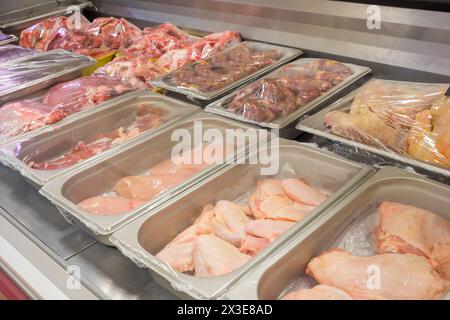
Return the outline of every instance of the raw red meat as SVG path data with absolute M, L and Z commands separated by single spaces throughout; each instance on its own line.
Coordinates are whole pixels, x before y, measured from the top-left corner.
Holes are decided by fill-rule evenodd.
M 8 103 L 0 108 L 0 141 L 3 136 L 3 138 L 15 136 L 41 127 L 48 123 L 54 123 L 64 118 L 65 114 L 59 110 L 54 110 L 54 108 L 45 104 L 31 100 L 24 100 L 22 101 Z
M 155 28 L 146 27 L 143 31 L 142 37 L 138 39 L 128 49 L 124 50 L 123 55 L 153 59 L 159 57 L 170 50 L 179 49 L 191 44 L 193 41 L 189 35 L 170 23 L 167 22 Z
M 110 77 L 135 84 L 138 86 L 147 87 L 148 89 L 152 89 L 151 80 L 166 72 L 165 70 L 154 63 L 145 58 L 133 57 L 116 57 L 113 61 L 108 63 L 104 66 L 96 70 L 94 74 L 97 75 L 101 75 Z
M 40 170 L 54 170 L 66 168 L 78 163 L 112 147 L 137 136 L 149 130 L 157 127 L 163 124 L 164 120 L 162 111 L 159 109 L 147 106 L 140 106 L 137 112 L 135 121 L 133 122 L 126 128 L 121 127 L 107 133 L 101 133 L 96 135 L 85 141 L 80 141 L 68 152 L 54 159 L 42 162 L 37 162 L 31 161 L 27 164 L 32 168 Z
M 171 71 L 179 68 L 183 66 L 194 62 L 200 59 L 205 59 L 209 57 L 214 53 L 228 46 L 240 42 L 240 37 L 238 33 L 229 31 L 224 32 L 211 34 L 183 48 L 169 51 L 160 57 L 156 62 L 160 66 Z
M 99 76 L 89 76 L 87 77 L 82 77 L 71 81 L 58 84 L 49 89 L 43 99 L 43 103 L 53 106 L 63 111 L 69 115 L 77 112 L 110 99 L 114 97 L 136 89 L 136 87 L 122 81 Z
M 88 33 L 97 36 L 101 37 L 96 39 L 102 42 L 98 43 L 97 42 L 95 47 L 99 47 L 102 45 L 112 49 L 125 48 L 129 46 L 142 35 L 142 31 L 136 26 L 123 18 L 118 19 L 113 17 L 101 17 L 94 20 L 90 25 L 87 31 Z
M 26 100 L 10 103 L 5 105 L 0 108 L 0 139 L 6 137 L 11 137 L 25 132 L 34 130 L 47 124 L 51 124 L 61 120 L 70 115 L 75 113 L 92 107 L 116 96 L 137 89 L 137 87 L 121 81 L 98 76 L 91 76 L 79 78 L 68 82 L 58 84 L 50 88 L 45 95 L 41 102 L 30 100 Z

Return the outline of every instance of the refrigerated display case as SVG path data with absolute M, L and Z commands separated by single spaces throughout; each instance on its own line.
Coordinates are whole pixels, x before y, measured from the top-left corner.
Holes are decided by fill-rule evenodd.
M 332 95 L 324 97 L 305 113 L 295 113 L 304 120 L 358 88 L 372 77 L 390 80 L 450 84 L 450 14 L 446 11 L 442 1 L 407 1 L 402 7 L 371 2 L 284 0 L 221 1 L 220 8 L 215 1 L 199 0 L 186 2 L 174 0 L 112 1 L 91 1 L 94 7 L 84 9 L 84 15 L 91 20 L 97 17 L 122 17 L 141 28 L 157 25 L 169 21 L 193 36 L 203 36 L 210 33 L 228 30 L 239 32 L 244 40 L 267 43 L 301 50 L 305 58 L 332 59 L 348 65 L 362 66 L 372 73 L 363 76 Z M 133 259 L 133 254 L 101 242 L 78 226 L 69 215 L 61 215 L 57 207 L 41 194 L 36 186 L 28 182 L 19 172 L 0 164 L 0 298 L 17 299 L 173 299 L 186 296 L 159 276 L 169 274 L 149 264 L 143 265 L 162 243 L 147 247 L 146 259 Z M 385 166 L 398 167 L 393 172 L 406 179 L 425 181 L 444 194 L 448 194 L 450 182 L 448 171 L 428 170 L 422 166 L 363 150 L 319 136 L 298 131 L 294 127 L 298 120 L 289 118 L 291 126 L 288 136 L 294 144 L 304 144 L 321 152 L 320 159 L 331 151 L 345 164 L 356 168 L 371 167 L 368 174 L 340 193 L 336 203 L 349 206 L 350 200 L 346 195 L 362 185 L 376 171 Z M 284 237 L 285 242 L 270 247 L 271 259 L 254 268 L 249 267 L 237 278 L 233 278 L 227 292 L 223 291 L 212 297 L 251 298 L 277 298 L 265 287 L 260 296 L 252 285 L 250 296 L 241 295 L 245 290 L 245 280 L 273 283 L 272 277 L 262 279 L 262 273 L 277 266 L 278 259 L 292 263 L 291 255 L 298 254 L 297 248 L 324 248 L 323 243 L 311 244 L 321 227 L 325 230 L 332 219 L 342 219 L 343 214 L 325 210 L 323 215 L 299 236 Z M 220 170 L 211 172 L 210 180 L 203 181 L 203 185 L 189 185 L 194 191 L 204 188 L 203 198 L 215 193 L 203 186 L 219 177 Z M 97 161 L 95 169 L 89 160 L 76 166 L 78 171 L 103 170 L 106 162 Z M 10 15 L 0 13 L 0 29 L 10 26 L 26 27 L 10 21 Z M 275 289 L 280 292 L 295 278 L 292 270 Z M 179 99 L 181 104 L 197 104 L 187 96 L 172 93 L 170 99 Z M 134 148 L 143 151 L 146 140 L 151 134 L 132 141 Z M 81 118 L 75 118 L 55 128 L 70 128 L 72 123 L 85 128 Z M 130 230 L 143 223 L 145 215 L 128 224 Z M 159 203 L 173 205 L 178 203 L 168 196 Z M 115 239 L 127 239 L 127 229 L 122 229 Z M 192 199 L 187 188 L 176 196 Z M 115 153 L 107 151 L 105 157 L 96 159 L 108 159 Z M 31 6 L 37 6 L 39 1 L 25 1 Z M 53 138 L 51 134 L 42 132 L 38 136 Z M 236 121 L 236 126 L 242 127 L 250 124 Z M 298 262 L 298 268 L 303 268 L 307 261 Z M 216 189 L 217 193 L 223 193 L 224 186 Z M 312 241 L 298 244 L 305 237 Z M 198 107 L 191 106 L 193 110 L 202 114 Z M 128 149 L 119 147 L 123 156 Z M 340 182 L 345 181 L 346 177 L 340 176 Z M 418 204 L 430 202 L 417 200 Z M 319 225 L 321 219 L 328 223 Z M 98 180 L 105 178 L 98 174 Z M 407 174 L 403 171 L 416 171 Z

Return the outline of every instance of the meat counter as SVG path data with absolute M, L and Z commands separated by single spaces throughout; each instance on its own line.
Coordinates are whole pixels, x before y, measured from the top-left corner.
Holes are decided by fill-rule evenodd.
M 299 48 L 311 56 L 329 58 L 370 67 L 378 78 L 424 82 L 450 82 L 449 57 L 438 53 L 448 51 L 450 44 L 446 35 L 450 28 L 448 16 L 441 12 L 401 8 L 384 8 L 386 28 L 372 33 L 366 28 L 365 13 L 366 5 L 338 2 L 326 7 L 323 1 L 316 1 L 314 5 L 305 5 L 306 1 L 282 1 L 270 8 L 252 1 L 245 4 L 240 1 L 225 4 L 218 13 L 208 1 L 194 1 L 198 7 L 188 7 L 188 12 L 179 4 L 155 1 L 127 1 L 128 10 L 123 10 L 123 1 L 93 1 L 100 11 L 89 13 L 94 16 L 120 16 L 126 11 L 126 18 L 141 26 L 169 20 L 198 34 L 229 28 L 241 32 L 245 39 L 269 42 Z M 0 267 L 30 298 L 82 299 L 173 299 L 177 297 L 158 284 L 146 269 L 140 269 L 116 249 L 104 245 L 76 227 L 67 223 L 54 206 L 40 194 L 17 173 L 0 165 L 0 244 L 2 248 L 0 259 Z M 351 153 L 343 146 L 339 153 L 363 163 L 371 163 L 372 159 L 365 154 Z M 295 139 L 302 142 L 314 142 L 324 146 L 329 142 L 312 135 L 302 134 Z M 236 7 L 241 8 L 240 15 L 249 18 L 245 23 L 236 16 Z M 397 21 L 393 20 L 395 13 L 404 27 L 394 30 Z M 436 180 L 449 184 L 448 177 L 434 176 Z M 323 19 L 319 24 L 313 20 L 320 15 Z M 352 21 L 350 28 L 344 28 L 346 21 Z M 434 31 L 423 35 L 422 31 L 429 28 Z M 415 21 L 407 19 L 412 15 L 416 17 Z M 267 20 L 275 22 L 268 27 Z M 355 31 L 362 31 L 363 35 L 357 35 Z M 285 16 L 291 21 L 282 21 Z M 377 45 L 369 44 L 372 39 Z

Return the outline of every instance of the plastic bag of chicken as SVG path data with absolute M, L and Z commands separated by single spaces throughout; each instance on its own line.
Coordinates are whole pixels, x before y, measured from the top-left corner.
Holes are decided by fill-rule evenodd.
M 93 20 L 86 31 L 87 33 L 95 36 L 102 43 L 98 43 L 92 47 L 99 47 L 103 46 L 112 49 L 127 48 L 135 41 L 141 37 L 142 33 L 141 29 L 123 18 L 118 19 L 113 17 L 100 17 Z
M 140 88 L 139 86 L 126 82 L 101 76 L 86 76 L 71 81 L 60 83 L 51 87 L 42 94 L 24 99 L 7 103 L 0 106 L 0 142 L 5 141 L 18 136 L 57 122 L 69 116 L 80 112 L 89 110 L 99 104 L 115 97 Z
M 324 59 L 308 59 L 306 63 L 300 60 L 284 66 L 265 77 L 245 87 L 237 92 L 232 99 L 223 102 L 220 107 L 241 117 L 259 123 L 267 123 L 286 116 L 294 112 L 327 92 L 353 74 L 352 67 L 337 61 Z
M 370 81 L 357 91 L 353 100 L 339 108 L 327 111 L 323 119 L 323 123 L 333 134 L 389 152 L 394 152 L 398 154 L 444 168 L 450 168 L 450 97 L 445 95 L 449 87 L 449 84 L 430 84 L 394 81 L 376 79 Z

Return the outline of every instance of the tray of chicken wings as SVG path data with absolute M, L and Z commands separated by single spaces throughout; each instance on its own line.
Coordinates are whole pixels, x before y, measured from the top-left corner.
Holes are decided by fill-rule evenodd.
M 261 264 L 250 274 L 237 283 L 225 296 L 230 299 L 275 299 L 298 300 L 380 300 L 415 300 L 450 299 L 450 211 L 450 191 L 449 187 L 418 175 L 393 167 L 385 167 L 371 177 L 344 199 L 328 210 L 275 254 Z
M 353 146 L 359 149 L 394 159 L 410 165 L 448 176 L 450 175 L 450 97 L 446 95 L 450 84 L 421 83 L 374 79 L 321 111 L 299 122 L 296 127 L 299 130 L 309 132 L 337 142 Z
M 202 59 L 194 63 L 181 68 L 155 79 L 152 82 L 154 86 L 163 88 L 180 93 L 192 98 L 196 98 L 202 100 L 211 100 L 256 77 L 302 54 L 301 50 L 255 42 L 245 41 L 228 48 L 217 53 L 206 59 Z
M 155 134 L 160 130 L 180 119 L 200 110 L 197 106 L 188 104 L 157 94 L 146 91 L 139 91 L 134 94 L 130 94 L 107 102 L 104 108 L 94 113 L 68 121 L 62 124 L 49 127 L 41 133 L 34 134 L 4 145 L 0 149 L 0 162 L 18 171 L 35 185 L 43 185 L 51 179 L 65 172 L 85 163 L 118 151 L 123 146 L 130 142 Z
M 59 83 L 44 90 L 15 101 L 8 102 L 0 106 L 0 144 L 6 143 L 48 128 L 48 126 L 53 125 L 58 122 L 81 116 L 90 112 L 94 112 L 101 107 L 103 103 L 116 97 L 140 89 L 134 85 L 120 80 L 97 76 L 87 76 L 68 81 Z
M 252 150 L 246 159 L 259 158 L 263 154 L 270 155 L 265 161 L 238 163 L 227 166 L 159 207 L 150 211 L 113 234 L 111 240 L 123 253 L 139 265 L 149 268 L 156 280 L 181 297 L 204 299 L 217 298 L 242 276 L 251 270 L 281 245 L 313 221 L 328 207 L 373 173 L 372 169 L 310 146 L 287 140 L 280 139 L 278 143 L 270 142 L 265 149 Z M 266 161 L 273 156 L 275 162 Z
M 208 112 L 221 115 L 272 129 L 282 129 L 288 126 L 313 109 L 322 102 L 370 72 L 370 68 L 326 59 L 303 58 L 283 66 L 264 77 L 208 105 L 205 110 Z
M 42 53 L 13 60 L 12 63 L 6 63 L 0 70 L 0 104 L 10 101 L 41 90 L 59 82 L 73 79 L 81 75 L 83 69 L 96 63 L 92 58 L 67 52 L 63 50 L 49 51 L 51 52 Z
M 110 244 L 108 238 L 111 233 L 137 217 L 145 210 L 156 206 L 206 176 L 224 166 L 228 157 L 238 157 L 251 147 L 238 143 L 229 146 L 223 142 L 212 141 L 206 137 L 196 136 L 199 130 L 208 130 L 225 135 L 226 130 L 244 130 L 250 128 L 242 124 L 200 112 L 180 120 L 150 136 L 128 144 L 119 151 L 91 162 L 77 169 L 63 174 L 44 185 L 40 192 L 58 207 L 65 218 L 69 221 L 77 224 L 106 244 Z M 196 137 L 193 142 L 188 137 Z M 185 141 L 178 141 L 185 136 Z

